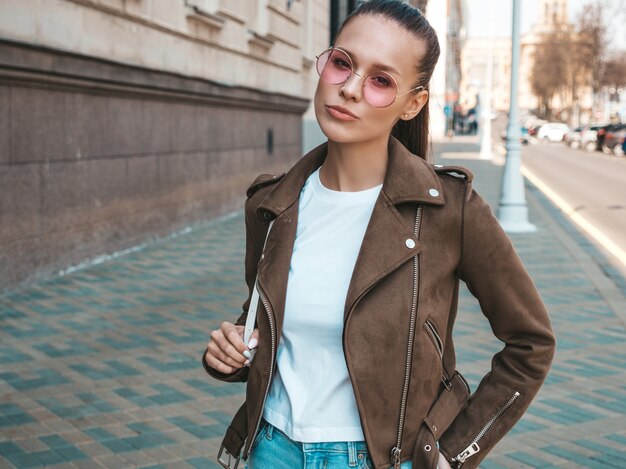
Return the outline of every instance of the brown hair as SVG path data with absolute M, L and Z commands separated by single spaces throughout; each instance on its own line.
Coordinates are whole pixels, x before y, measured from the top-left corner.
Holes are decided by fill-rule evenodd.
M 425 90 L 429 91 L 429 83 L 440 54 L 440 47 L 436 33 L 420 10 L 398 0 L 371 0 L 363 3 L 347 17 L 339 29 L 335 38 L 339 35 L 342 29 L 354 18 L 364 15 L 375 15 L 384 17 L 395 22 L 411 33 L 425 44 L 426 54 L 416 65 L 418 76 L 417 83 L 412 87 L 423 86 Z M 393 128 L 391 134 L 395 137 L 410 151 L 424 159 L 427 159 L 429 140 L 429 111 L 427 103 L 413 119 L 407 121 L 400 119 Z

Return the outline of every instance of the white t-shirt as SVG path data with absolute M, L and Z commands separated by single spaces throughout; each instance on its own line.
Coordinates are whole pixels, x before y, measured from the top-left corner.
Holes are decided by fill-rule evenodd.
M 289 271 L 283 328 L 277 351 L 277 371 L 271 384 L 263 415 L 266 420 L 296 441 L 305 442 L 357 441 L 364 440 L 353 390 L 345 361 L 342 343 L 344 309 L 347 292 L 363 237 L 382 184 L 362 191 L 350 192 L 330 190 L 321 184 L 318 168 L 306 181 L 300 194 L 297 230 Z

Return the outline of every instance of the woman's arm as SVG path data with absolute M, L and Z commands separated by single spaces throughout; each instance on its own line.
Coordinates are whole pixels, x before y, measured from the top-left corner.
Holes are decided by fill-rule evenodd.
M 245 280 L 248 287 L 248 295 L 242 306 L 242 312 L 234 324 L 236 326 L 244 326 L 247 318 L 247 312 L 250 306 L 253 289 L 257 273 L 257 265 L 260 258 L 263 245 L 257 238 L 256 234 L 263 230 L 255 212 L 257 203 L 249 196 L 244 205 L 244 210 L 246 230 L 245 263 Z M 231 373 L 223 373 L 212 367 L 206 362 L 206 355 L 209 348 L 208 345 L 202 356 L 202 363 L 205 370 L 209 375 L 219 380 L 229 382 L 243 382 L 247 381 L 249 368 L 246 365 Z M 252 195 L 249 187 L 248 194 Z M 212 332 L 218 332 L 219 329 Z
M 475 468 L 500 439 L 507 433 L 523 414 L 540 388 L 550 367 L 555 349 L 555 340 L 546 309 L 529 275 L 509 239 L 486 203 L 468 184 L 463 213 L 462 234 L 462 252 L 457 274 L 465 282 L 472 293 L 479 301 L 483 313 L 488 319 L 495 336 L 506 344 L 504 348 L 493 357 L 491 371 L 484 376 L 476 391 L 470 398 L 468 406 L 455 420 L 439 440 L 441 451 L 453 467 Z

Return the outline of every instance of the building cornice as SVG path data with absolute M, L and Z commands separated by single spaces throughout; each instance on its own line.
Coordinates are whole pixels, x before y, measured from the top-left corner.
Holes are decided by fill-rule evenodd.
M 197 77 L 193 77 L 79 54 L 39 45 L 0 38 L 0 82 L 8 85 L 42 87 L 63 90 L 74 90 L 81 89 L 85 92 L 169 100 L 217 105 L 225 107 L 251 108 L 303 114 L 306 110 L 310 101 L 300 97 L 237 86 L 233 86 Z

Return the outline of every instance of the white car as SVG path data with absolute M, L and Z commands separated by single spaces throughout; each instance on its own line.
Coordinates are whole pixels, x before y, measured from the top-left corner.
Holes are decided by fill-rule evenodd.
M 542 141 L 559 142 L 563 140 L 564 135 L 568 133 L 570 129 L 566 124 L 556 123 L 547 123 L 540 127 L 537 133 L 537 139 Z

